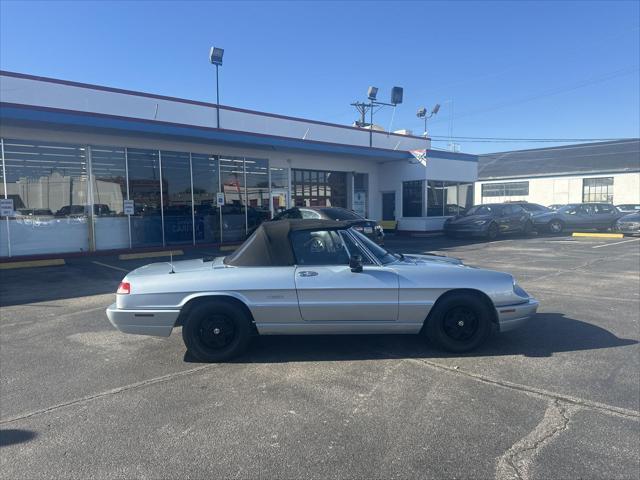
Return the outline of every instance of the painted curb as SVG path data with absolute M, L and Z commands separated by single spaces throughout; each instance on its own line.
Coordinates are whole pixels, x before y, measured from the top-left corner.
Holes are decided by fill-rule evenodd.
M 25 268 L 31 268 L 52 266 L 56 266 L 65 265 L 65 260 L 60 258 L 58 259 L 36 260 L 12 262 L 0 263 L 0 270 L 14 269 Z

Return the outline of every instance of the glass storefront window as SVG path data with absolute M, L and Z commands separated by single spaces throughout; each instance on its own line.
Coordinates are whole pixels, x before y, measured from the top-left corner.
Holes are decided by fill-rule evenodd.
M 244 159 L 241 157 L 221 157 L 219 161 L 220 175 L 220 180 L 225 199 L 225 204 L 222 208 L 222 241 L 226 242 L 237 241 L 244 239 L 246 235 L 247 220 L 246 213 L 246 195 L 244 175 Z
M 280 167 L 270 167 L 271 189 L 271 201 L 272 215 L 275 215 L 287 209 L 288 208 L 289 186 L 289 169 Z
M 252 232 L 264 221 L 270 219 L 269 192 L 269 174 L 268 161 L 264 159 L 245 158 L 246 185 L 247 205 L 247 221 L 248 233 Z
M 347 208 L 347 176 L 346 172 L 321 171 L 293 169 L 293 174 L 292 187 L 294 196 L 293 200 L 294 206 L 333 206 Z
M 88 184 L 86 150 L 84 146 L 54 143 L 3 139 L 4 161 L 6 180 L 6 192 L 2 191 L 2 196 L 13 200 L 16 215 L 3 223 L 3 243 L 5 238 L 11 243 L 11 255 L 30 255 L 48 253 L 88 251 L 89 245 L 89 234 L 87 218 L 88 210 Z
M 468 209 L 473 206 L 473 183 L 460 183 L 458 186 L 457 202 L 458 208 L 458 212 L 455 214 L 463 214 Z
M 92 190 L 94 209 L 94 230 L 96 250 L 129 248 L 129 220 L 124 214 L 124 200 L 128 198 L 127 186 L 126 157 L 124 148 L 119 148 L 96 146 L 91 146 Z
M 220 241 L 220 222 L 219 209 L 216 204 L 216 193 L 220 191 L 219 176 L 219 165 L 217 156 L 210 155 L 192 154 L 191 158 L 193 174 L 193 189 L 195 224 L 195 239 L 196 243 L 212 243 Z
M 193 224 L 192 211 L 190 158 L 189 153 L 179 152 L 161 151 L 163 208 L 164 220 L 164 237 L 166 245 L 179 244 L 193 244 Z
M 403 207 L 402 212 L 403 217 L 419 217 L 423 216 L 423 180 L 414 180 L 412 181 L 407 181 L 403 182 L 402 199 L 402 203 Z
M 353 210 L 360 215 L 368 219 L 368 174 L 364 173 L 355 173 L 354 178 Z
M 132 247 L 163 246 L 163 235 L 161 209 L 161 193 L 159 152 L 155 150 L 128 149 L 126 150 L 128 162 L 129 184 L 129 191 L 130 199 L 134 201 L 134 214 L 131 218 Z

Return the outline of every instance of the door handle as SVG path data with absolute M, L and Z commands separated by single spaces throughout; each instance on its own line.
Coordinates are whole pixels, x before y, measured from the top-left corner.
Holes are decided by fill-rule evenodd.
M 319 274 L 315 271 L 300 271 L 298 274 L 298 276 L 303 277 L 309 277 L 316 276 Z

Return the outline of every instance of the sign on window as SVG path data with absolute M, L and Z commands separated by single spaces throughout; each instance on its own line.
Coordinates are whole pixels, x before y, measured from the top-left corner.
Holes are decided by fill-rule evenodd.
M 123 210 L 125 215 L 135 215 L 135 211 L 134 202 L 133 200 L 124 200 Z
M 5 199 L 0 199 L 0 216 L 7 216 L 5 217 L 13 216 L 15 215 L 14 208 L 14 204 L 13 199 L 7 199 L 9 198 Z

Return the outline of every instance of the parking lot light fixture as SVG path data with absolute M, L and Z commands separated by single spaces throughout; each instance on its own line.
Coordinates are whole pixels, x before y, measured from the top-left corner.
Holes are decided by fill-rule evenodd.
M 224 52 L 224 49 L 216 47 L 211 47 L 209 55 L 210 62 L 215 65 L 216 71 L 216 118 L 217 120 L 216 127 L 220 129 L 219 103 L 219 76 L 218 69 L 222 64 Z

